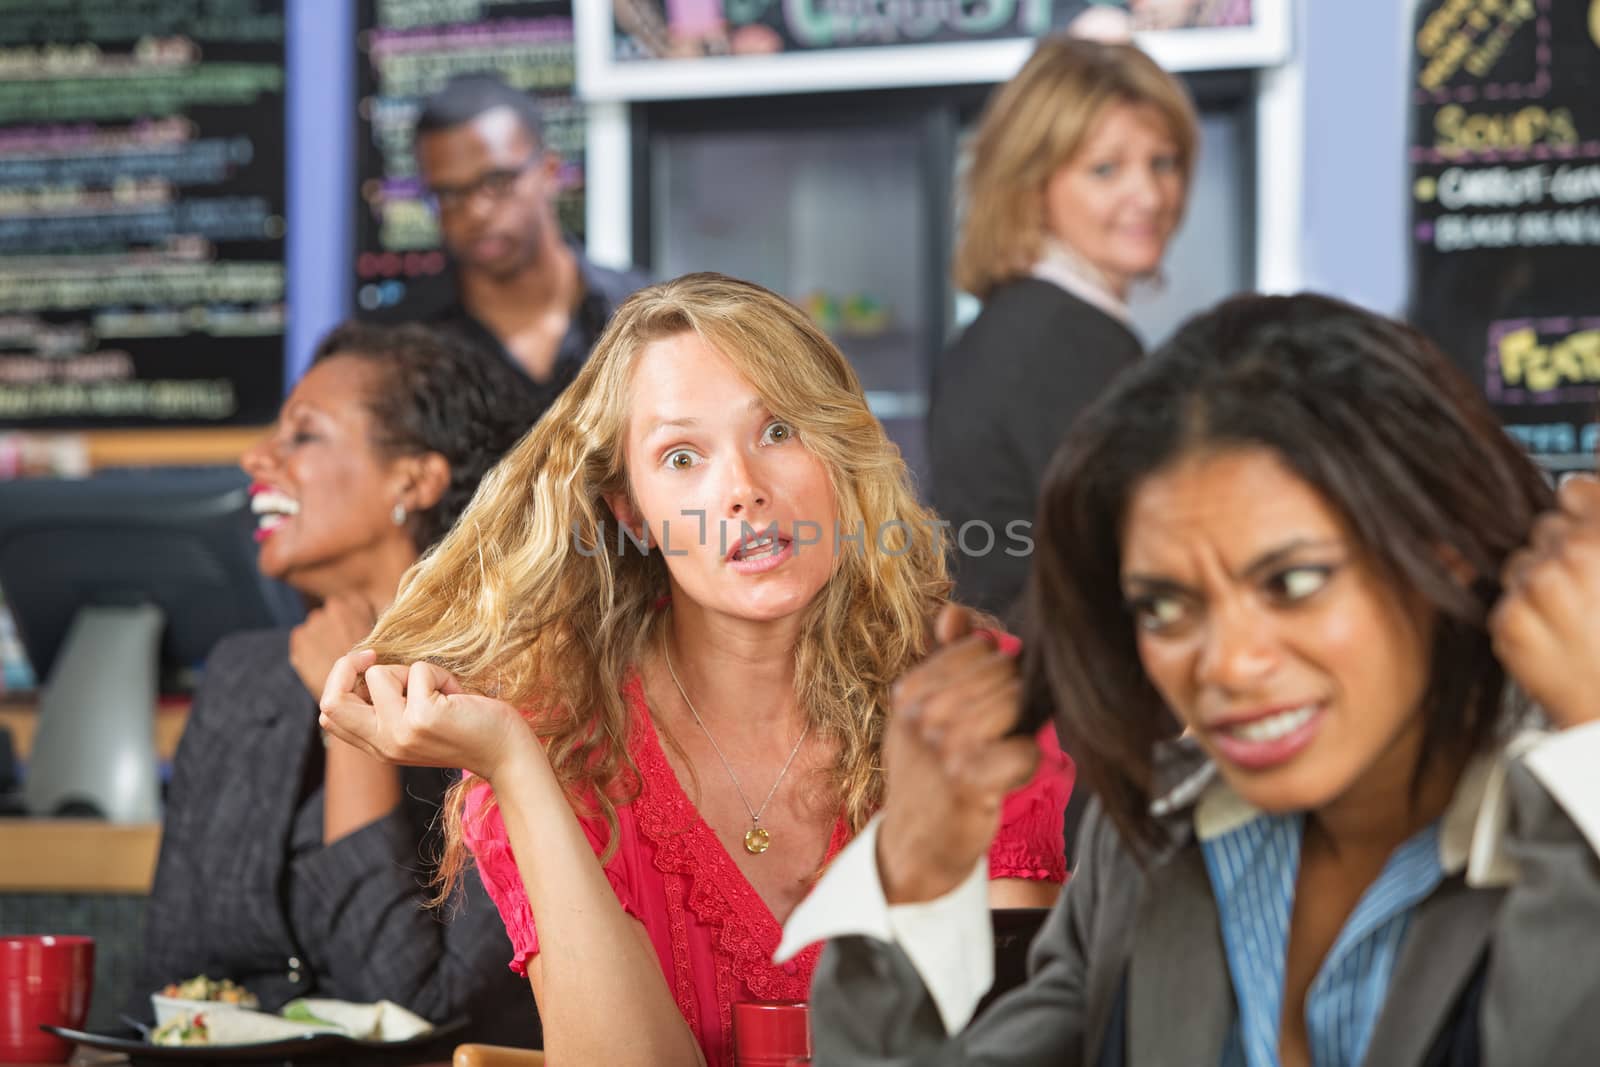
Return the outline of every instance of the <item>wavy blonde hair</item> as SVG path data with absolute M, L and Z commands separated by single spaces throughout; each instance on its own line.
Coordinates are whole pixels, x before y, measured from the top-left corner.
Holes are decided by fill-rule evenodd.
M 842 529 L 867 531 L 860 551 L 840 551 L 827 585 L 806 609 L 795 657 L 797 698 L 815 732 L 838 743 L 836 787 L 844 816 L 858 830 L 881 803 L 884 787 L 879 757 L 891 683 L 921 658 L 930 643 L 932 616 L 949 595 L 946 563 L 930 512 L 917 503 L 901 456 L 870 411 L 856 375 L 834 344 L 796 307 L 759 285 L 703 272 L 640 290 L 619 308 L 581 372 L 542 419 L 484 480 L 455 529 L 410 571 L 366 643 L 386 664 L 429 660 L 454 674 L 467 688 L 499 697 L 524 710 L 575 810 L 601 813 L 616 842 L 616 806 L 638 794 L 637 770 L 627 752 L 628 710 L 620 689 L 666 618 L 655 606 L 669 590 L 667 570 L 658 552 L 607 551 L 605 531 L 620 528 L 605 499 L 627 491 L 625 450 L 633 370 L 647 345 L 692 331 L 725 356 L 828 470 Z M 440 896 L 448 895 L 466 862 L 461 822 L 467 782 L 461 782 L 446 797 Z
M 959 288 L 983 299 L 999 284 L 1027 274 L 1040 255 L 1045 232 L 1044 189 L 1051 176 L 1074 156 L 1106 109 L 1117 104 L 1149 106 L 1162 116 L 1178 149 L 1186 189 L 1192 175 L 1199 137 L 1195 108 L 1185 87 L 1134 45 L 1105 43 L 1062 36 L 1044 38 L 1019 72 L 992 94 L 971 144 L 971 167 L 965 182 L 965 217 L 953 263 L 953 279 Z

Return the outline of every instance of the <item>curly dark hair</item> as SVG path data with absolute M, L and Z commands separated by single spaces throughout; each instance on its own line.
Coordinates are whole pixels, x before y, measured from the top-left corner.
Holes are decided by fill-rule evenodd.
M 374 425 L 373 444 L 386 456 L 440 453 L 450 468 L 450 483 L 435 506 L 411 514 L 407 524 L 420 554 L 427 551 L 447 533 L 471 499 L 481 479 L 536 421 L 527 380 L 508 361 L 451 334 L 416 324 L 386 325 L 351 321 L 334 328 L 318 343 L 312 363 L 337 356 L 355 357 L 373 364 L 377 372 L 365 401 Z
M 1154 746 L 1174 731 L 1174 718 L 1143 670 L 1120 583 L 1122 539 L 1129 503 L 1143 481 L 1188 455 L 1215 449 L 1265 448 L 1329 502 L 1394 590 L 1432 608 L 1436 618 L 1424 703 L 1423 763 L 1464 758 L 1496 743 L 1505 716 L 1515 713 L 1505 671 L 1493 655 L 1485 618 L 1499 594 L 1498 576 L 1509 555 L 1525 543 L 1538 515 L 1553 503 L 1552 489 L 1534 464 L 1505 433 L 1477 389 L 1428 339 L 1409 327 L 1328 297 L 1235 297 L 1186 322 L 1166 344 L 1117 382 L 1074 426 L 1046 473 L 1034 538 L 1039 547 L 1026 595 L 1026 684 L 1030 709 L 1054 708 L 1065 746 L 1126 840 L 1140 852 L 1161 844 L 1151 812 Z M 1477 580 L 1465 586 L 1456 575 L 1462 564 Z

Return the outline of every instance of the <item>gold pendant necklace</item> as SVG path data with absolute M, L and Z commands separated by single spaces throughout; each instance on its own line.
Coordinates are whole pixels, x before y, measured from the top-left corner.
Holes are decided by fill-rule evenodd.
M 767 796 L 759 808 L 752 808 L 731 765 L 700 717 L 677 675 L 670 656 L 664 625 L 662 635 L 662 651 L 670 675 L 691 715 L 710 743 L 733 783 L 740 799 L 751 818 L 751 827 L 744 835 L 744 848 L 751 855 L 760 855 L 771 847 L 771 833 L 760 825 L 760 819 L 796 757 L 809 731 L 810 722 L 807 723 Z

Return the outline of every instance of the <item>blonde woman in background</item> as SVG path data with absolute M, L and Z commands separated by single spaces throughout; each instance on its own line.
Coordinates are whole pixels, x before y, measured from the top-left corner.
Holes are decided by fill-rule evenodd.
M 463 766 L 472 773 L 448 804 L 446 879 L 456 877 L 470 848 L 533 988 L 554 1063 L 731 1064 L 731 1009 L 736 1000 L 805 1000 L 817 952 L 774 965 L 782 924 L 821 869 L 884 802 L 881 749 L 892 684 L 934 649 L 974 701 L 1016 684 L 987 664 L 998 635 L 969 633 L 958 609 L 946 609 L 937 643 L 932 620 L 947 604 L 948 582 L 931 515 L 914 500 L 903 463 L 872 415 L 848 362 L 797 308 L 756 285 L 702 273 L 640 291 L 621 308 L 575 383 L 486 483 L 452 536 L 413 572 L 364 650 L 341 661 L 322 700 L 329 731 L 395 763 Z M 1000 832 L 987 868 L 993 906 L 1047 905 L 1065 876 L 1060 828 L 1072 771 L 1046 730 L 1018 778 L 1030 783 L 993 811 Z
M 1197 150 L 1198 131 L 1193 105 L 1183 86 L 1132 45 L 1058 37 L 1044 40 L 1019 73 L 992 96 L 972 143 L 962 231 L 952 270 L 957 286 L 985 302 L 981 314 L 943 355 L 936 370 L 928 427 L 933 505 L 958 535 L 955 575 L 959 600 L 1007 617 L 1016 607 L 1030 563 L 1027 534 L 1047 461 L 1075 418 L 1143 349 L 1128 322 L 1127 301 L 1135 281 L 1158 273 L 1167 245 L 1182 217 Z

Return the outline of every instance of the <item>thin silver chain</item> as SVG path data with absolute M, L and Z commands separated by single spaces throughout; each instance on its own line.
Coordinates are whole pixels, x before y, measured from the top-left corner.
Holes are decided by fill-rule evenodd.
M 731 765 L 700 717 L 677 675 L 671 658 L 666 633 L 663 627 L 662 649 L 667 667 L 677 689 L 697 724 L 709 741 L 732 781 L 741 800 L 755 825 L 759 825 L 759 820 L 791 766 L 808 734 L 810 723 L 807 723 L 767 796 L 759 809 L 752 808 Z

